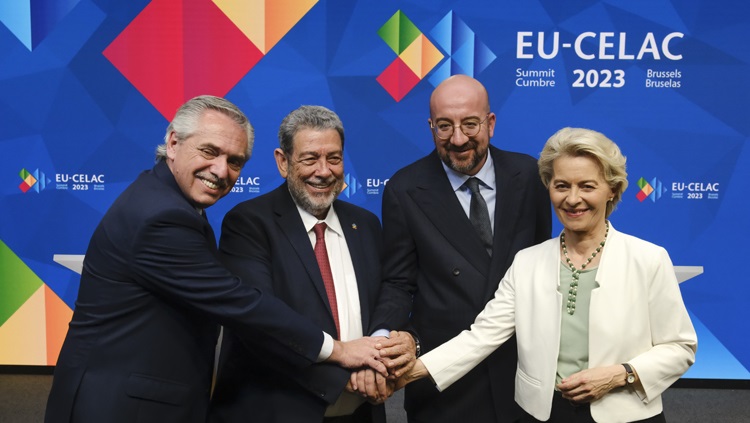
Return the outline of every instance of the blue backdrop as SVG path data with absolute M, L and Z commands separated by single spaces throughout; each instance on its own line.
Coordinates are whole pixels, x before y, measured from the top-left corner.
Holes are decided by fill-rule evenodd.
M 681 290 L 700 338 L 697 361 L 686 378 L 750 379 L 750 369 L 748 256 L 747 194 L 741 185 L 750 179 L 750 65 L 750 4 L 739 0 L 512 1 L 508 0 L 250 1 L 245 12 L 229 1 L 191 0 L 19 0 L 0 4 L 0 293 L 13 300 L 0 300 L 0 324 L 11 322 L 34 292 L 13 297 L 20 279 L 37 279 L 70 308 L 74 307 L 79 275 L 52 260 L 56 254 L 83 254 L 96 224 L 117 195 L 143 170 L 153 165 L 153 152 L 177 106 L 192 95 L 207 93 L 225 96 L 244 110 L 257 130 L 255 151 L 233 193 L 209 210 L 209 217 L 218 234 L 223 214 L 236 203 L 271 190 L 281 182 L 272 157 L 279 122 L 290 111 L 303 104 L 322 104 L 339 113 L 346 128 L 346 188 L 342 198 L 380 214 L 382 191 L 389 177 L 397 170 L 434 149 L 427 124 L 429 95 L 436 84 L 452 73 L 472 74 L 487 86 L 497 121 L 493 145 L 537 156 L 547 138 L 562 126 L 581 126 L 601 131 L 619 144 L 628 158 L 629 187 L 611 220 L 618 229 L 664 246 L 685 275 Z M 0 326 L 0 350 L 9 340 Z

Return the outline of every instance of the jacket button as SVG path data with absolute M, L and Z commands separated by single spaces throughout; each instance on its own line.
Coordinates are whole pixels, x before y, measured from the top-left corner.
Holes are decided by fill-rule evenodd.
M 455 277 L 456 276 L 460 275 L 460 269 L 456 268 L 455 267 L 452 271 L 452 273 Z

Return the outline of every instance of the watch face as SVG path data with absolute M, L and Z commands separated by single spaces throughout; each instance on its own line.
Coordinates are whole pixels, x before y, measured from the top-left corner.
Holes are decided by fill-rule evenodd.
M 634 375 L 628 375 L 627 378 L 627 383 L 630 384 L 634 383 L 635 382 L 635 378 Z

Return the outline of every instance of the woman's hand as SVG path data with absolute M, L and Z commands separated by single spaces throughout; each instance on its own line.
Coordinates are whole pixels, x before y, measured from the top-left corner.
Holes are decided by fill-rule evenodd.
M 586 369 L 576 373 L 564 379 L 556 386 L 561 392 L 564 398 L 579 403 L 588 403 L 599 399 L 613 389 L 625 385 L 626 373 L 624 367 L 620 364 L 616 365 Z
M 395 390 L 399 390 L 408 384 L 412 382 L 428 376 L 430 375 L 427 369 L 424 365 L 420 359 L 416 359 L 413 367 L 412 367 L 395 381 Z

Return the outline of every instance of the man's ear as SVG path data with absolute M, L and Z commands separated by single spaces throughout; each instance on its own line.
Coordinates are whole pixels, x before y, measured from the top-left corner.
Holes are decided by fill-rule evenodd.
M 179 143 L 176 135 L 174 131 L 170 132 L 170 133 L 166 143 L 166 152 L 167 156 L 170 160 L 174 160 L 176 155 L 176 150 Z
M 274 150 L 274 157 L 276 162 L 277 168 L 281 176 L 286 179 L 288 175 L 288 159 L 286 155 L 279 147 Z

